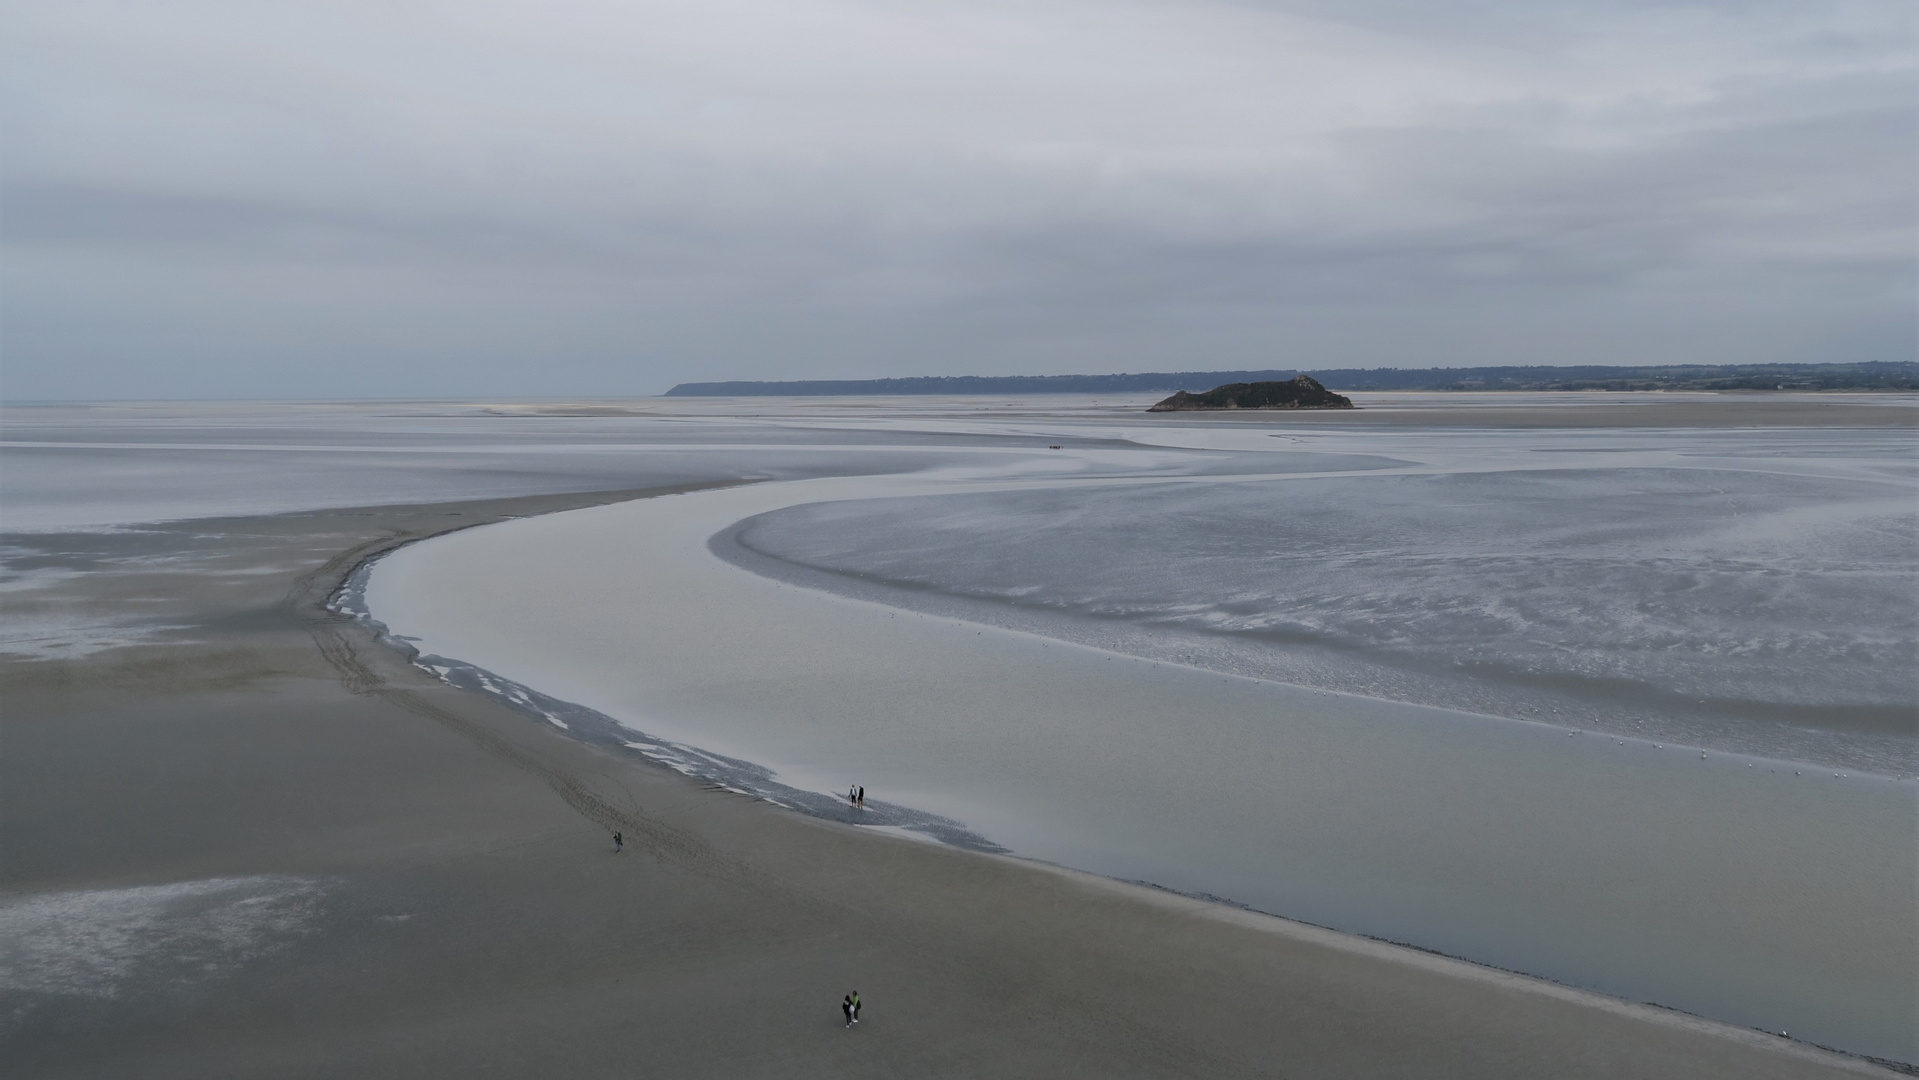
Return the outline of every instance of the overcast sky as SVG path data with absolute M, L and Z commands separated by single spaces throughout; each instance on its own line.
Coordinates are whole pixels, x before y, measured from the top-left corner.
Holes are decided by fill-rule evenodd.
M 517 0 L 95 3 L 7 4 L 0 36 L 5 138 L 4 368 L 5 398 L 637 394 L 691 379 L 1095 372 L 1209 368 L 1894 360 L 1915 354 L 1915 26 L 1911 1 L 1739 0 L 1692 4 L 1536 0 L 1186 0 Z

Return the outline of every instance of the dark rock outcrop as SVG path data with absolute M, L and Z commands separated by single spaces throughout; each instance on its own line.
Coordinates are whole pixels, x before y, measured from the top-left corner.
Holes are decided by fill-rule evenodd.
M 1350 398 L 1330 391 L 1309 375 L 1301 374 L 1289 381 L 1277 381 L 1227 384 L 1197 396 L 1182 390 L 1151 407 L 1148 411 L 1158 412 L 1169 411 L 1248 409 L 1354 409 Z

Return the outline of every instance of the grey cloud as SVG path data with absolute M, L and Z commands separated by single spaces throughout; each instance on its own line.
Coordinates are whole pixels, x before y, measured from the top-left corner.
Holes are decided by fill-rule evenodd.
M 494 5 L 468 9 L 131 5 L 92 23 L 64 8 L 26 21 L 9 60 L 5 218 L 6 397 L 342 394 L 645 392 L 688 378 L 1093 370 L 1265 361 L 1402 364 L 1897 358 L 1913 352 L 1913 51 L 1895 4 L 1206 5 L 1066 0 L 1042 13 L 938 3 L 877 8 L 846 0 L 646 8 Z M 735 15 L 791 28 L 728 30 Z

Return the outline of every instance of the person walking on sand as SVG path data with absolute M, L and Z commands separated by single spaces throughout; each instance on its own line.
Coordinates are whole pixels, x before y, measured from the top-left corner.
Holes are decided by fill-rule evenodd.
M 859 1021 L 859 1016 L 861 1005 L 861 999 L 858 991 L 854 990 L 850 995 L 851 1005 L 851 1022 L 856 1025 Z
M 845 1021 L 845 1027 L 850 1029 L 855 1021 L 854 1016 L 854 996 L 849 994 L 842 1000 L 842 1010 Z
M 623 850 L 623 838 L 622 833 L 616 830 L 613 835 L 613 841 L 615 845 L 616 854 Z
M 864 789 L 862 785 L 857 788 L 857 796 L 856 801 L 859 806 L 863 808 L 864 804 Z

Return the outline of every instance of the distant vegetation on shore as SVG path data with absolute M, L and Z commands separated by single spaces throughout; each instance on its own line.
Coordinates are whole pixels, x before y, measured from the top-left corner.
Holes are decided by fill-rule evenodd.
M 1436 390 L 1487 391 L 1611 390 L 1616 391 L 1685 390 L 1919 390 L 1919 362 L 1871 362 L 1851 364 L 1782 364 L 1646 366 L 1524 366 L 1412 369 L 1389 368 L 1316 370 L 1309 373 L 1328 388 L 1340 391 Z M 675 385 L 666 396 L 974 395 L 1162 392 L 1219 386 L 1223 384 L 1287 381 L 1304 372 L 1298 369 L 1160 372 L 1128 374 L 1021 376 L 947 376 L 846 380 L 692 382 Z

